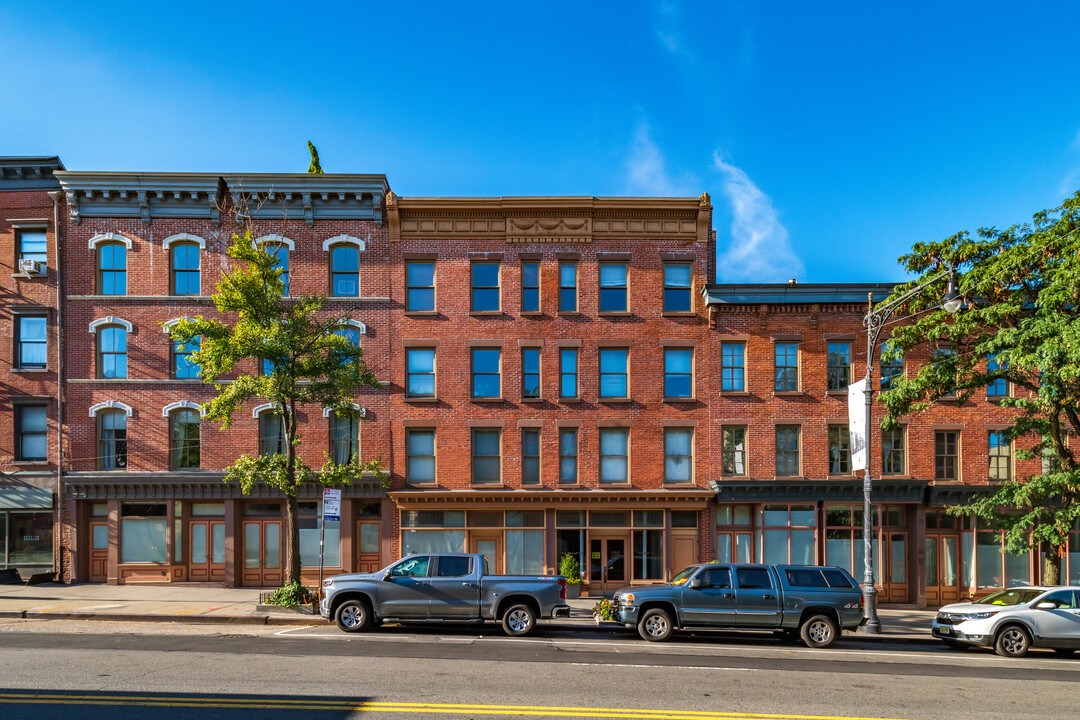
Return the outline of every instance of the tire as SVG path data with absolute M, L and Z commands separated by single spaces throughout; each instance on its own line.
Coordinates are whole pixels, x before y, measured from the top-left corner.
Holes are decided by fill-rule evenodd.
M 1018 625 L 1009 625 L 999 631 L 995 640 L 994 649 L 999 656 L 1017 658 L 1025 656 L 1031 646 L 1031 635 L 1026 629 Z
M 501 623 L 504 631 L 510 637 L 523 637 L 529 635 L 536 629 L 536 614 L 532 607 L 526 604 L 515 604 L 508 608 L 502 617 Z
M 1071 657 L 1075 653 L 1075 649 L 1071 648 L 1055 648 L 1054 651 L 1058 656 L 1063 657 Z
M 803 643 L 809 648 L 825 648 L 831 646 L 835 641 L 839 634 L 836 622 L 827 616 L 823 615 L 814 615 L 804 620 L 799 629 L 799 635 Z
M 370 607 L 366 601 L 358 599 L 348 599 L 339 605 L 335 613 L 335 622 L 338 628 L 345 632 L 352 633 L 366 631 L 372 626 L 373 614 Z
M 644 639 L 649 641 L 660 642 L 668 640 L 674 630 L 672 618 L 668 612 L 659 608 L 653 608 L 646 611 L 642 616 L 638 624 L 639 635 Z

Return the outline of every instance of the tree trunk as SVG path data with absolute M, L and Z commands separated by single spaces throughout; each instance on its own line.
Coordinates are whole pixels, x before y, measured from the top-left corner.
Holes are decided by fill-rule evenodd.
M 1042 584 L 1051 586 L 1060 584 L 1060 573 L 1058 548 L 1045 542 L 1041 548 L 1045 558 L 1043 563 Z
M 286 529 L 285 567 L 284 584 L 299 583 L 301 579 L 301 573 L 298 512 L 298 500 L 295 495 L 291 495 L 287 497 L 286 510 Z

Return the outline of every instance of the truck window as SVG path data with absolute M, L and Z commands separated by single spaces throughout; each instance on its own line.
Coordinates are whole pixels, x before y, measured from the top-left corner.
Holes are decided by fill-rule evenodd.
M 444 556 L 438 558 L 437 577 L 457 577 L 469 575 L 471 564 L 471 558 L 467 557 L 448 557 Z
M 739 587 L 742 589 L 772 589 L 771 577 L 767 569 L 761 568 L 747 568 L 741 567 L 736 569 L 736 575 Z
M 703 570 L 700 576 L 702 579 L 703 584 L 701 589 L 732 589 L 730 571 L 727 567 L 723 568 L 714 568 Z
M 785 574 L 788 584 L 794 587 L 828 587 L 828 586 L 820 570 L 802 569 L 786 569 Z
M 834 587 L 849 588 L 854 587 L 850 581 L 843 572 L 833 569 L 823 569 L 821 572 L 830 587 Z
M 419 556 L 407 558 L 394 567 L 391 572 L 392 577 L 427 577 L 430 560 L 429 556 Z

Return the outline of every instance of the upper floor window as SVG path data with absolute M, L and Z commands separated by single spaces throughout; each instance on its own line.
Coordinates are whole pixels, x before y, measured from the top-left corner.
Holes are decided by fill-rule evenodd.
M 522 397 L 526 399 L 535 399 L 540 398 L 540 348 L 522 348 Z
M 576 312 L 578 308 L 577 303 L 577 263 L 572 261 L 564 261 L 559 263 L 559 312 Z
M 692 483 L 692 464 L 693 428 L 684 428 L 670 427 L 664 429 L 664 482 L 669 483 Z
M 629 483 L 628 472 L 628 440 L 629 430 L 625 428 L 601 428 L 600 433 L 600 483 Z
M 406 474 L 406 481 L 412 484 L 419 484 L 434 483 L 436 479 L 435 431 L 428 429 L 411 429 L 406 429 L 406 457 L 407 461 Z
M 905 372 L 903 356 L 895 356 L 895 351 L 890 342 L 886 342 L 882 344 L 881 353 L 881 390 L 886 391 L 892 389 L 896 381 L 904 376 Z
M 1041 475 L 1047 475 L 1059 473 L 1063 471 L 1063 464 L 1050 439 L 1048 436 L 1043 436 L 1042 441 L 1041 464 Z M 1080 545 L 1075 546 L 1080 548 Z
M 200 295 L 200 248 L 197 244 L 189 243 L 175 243 L 170 246 L 172 282 L 172 295 Z
M 20 461 L 45 461 L 47 457 L 47 407 L 43 405 L 21 405 L 15 405 L 16 413 L 16 437 L 15 460 Z
M 847 342 L 829 342 L 827 353 L 827 390 L 846 390 L 851 383 L 851 344 Z
M 358 297 L 360 293 L 359 272 L 359 247 L 349 244 L 342 244 L 331 247 L 332 285 L 332 297 Z
M 849 429 L 847 425 L 833 425 L 828 428 L 829 451 L 829 475 L 846 475 L 851 473 L 851 458 Z
M 600 288 L 599 309 L 600 313 L 613 312 L 626 312 L 628 308 L 627 299 L 627 263 L 602 263 L 599 267 Z
M 989 463 L 989 480 L 994 481 L 1004 482 L 1012 479 L 1012 462 L 1011 443 L 1004 432 L 996 431 L 990 431 L 988 435 Z
M 17 315 L 15 318 L 16 324 L 17 350 L 16 367 L 21 369 L 42 368 L 47 367 L 47 317 L 43 315 Z
M 559 482 L 563 484 L 576 484 L 578 480 L 578 433 L 577 428 L 560 428 L 559 435 L 559 453 L 560 459 Z
M 664 384 L 663 393 L 666 398 L 691 398 L 693 394 L 693 353 L 692 349 L 674 348 L 664 348 Z
M 935 431 L 935 479 L 941 481 L 954 481 L 959 479 L 958 450 L 959 433 L 955 431 Z
M 200 365 L 194 362 L 191 357 L 192 353 L 199 349 L 199 342 L 197 338 L 187 342 L 172 341 L 172 377 L 179 379 L 191 379 L 198 378 L 201 370 Z
M 578 352 L 576 348 L 564 348 L 560 350 L 560 397 L 565 398 L 578 398 L 578 369 L 577 371 Z
M 500 308 L 500 289 L 499 284 L 500 264 L 496 262 L 473 262 L 471 266 L 471 312 L 497 312 Z
M 273 244 L 265 246 L 265 251 L 276 259 L 274 267 L 281 270 L 279 277 L 284 286 L 283 294 L 286 296 L 290 295 L 290 263 L 289 256 L 290 250 L 288 246 L 281 244 Z
M 725 392 L 740 392 L 745 390 L 744 377 L 744 344 L 740 342 L 724 342 L 722 346 L 722 385 L 721 390 Z
M 406 311 L 435 311 L 435 292 L 434 275 L 435 265 L 431 262 L 408 262 L 406 270 L 407 277 L 406 300 Z
M 801 427 L 797 425 L 777 425 L 775 429 L 775 451 L 776 473 L 777 477 L 786 476 L 798 476 L 801 470 L 800 457 L 800 443 Z
M 281 414 L 274 410 L 264 410 L 259 415 L 259 454 L 264 455 L 284 454 L 286 439 L 284 429 L 284 420 Z
M 345 465 L 359 459 L 359 418 L 357 414 L 332 412 L 329 416 L 330 444 L 330 452 L 332 460 L 339 465 Z
M 793 392 L 799 389 L 799 367 L 798 363 L 799 351 L 798 343 L 790 342 L 779 342 L 775 343 L 774 391 Z
M 201 419 L 198 411 L 188 408 L 174 409 L 169 415 L 170 431 L 170 468 L 174 470 L 199 468 L 201 463 L 200 452 L 200 443 Z
M 98 329 L 98 378 L 124 378 L 128 377 L 127 366 L 127 346 L 126 341 L 127 331 L 124 327 L 116 326 L 106 326 Z
M 536 485 L 540 483 L 540 428 L 523 428 L 521 436 L 522 448 L 522 485 Z
M 987 395 L 991 398 L 996 398 L 1007 397 L 1009 394 L 1009 384 L 1007 379 L 1002 376 L 991 381 L 987 387 Z M 1006 371 L 1008 366 L 1007 360 L 1003 359 L 999 361 L 996 354 L 992 354 L 988 356 L 987 369 L 987 373 L 994 373 Z
M 906 447 L 905 428 L 898 427 L 890 430 L 882 430 L 882 448 L 883 474 L 890 475 L 898 475 L 906 473 Z
M 47 248 L 46 231 L 42 229 L 21 229 L 17 231 L 18 237 L 18 260 L 33 260 L 39 262 L 43 267 L 47 265 Z
M 623 348 L 618 349 L 601 349 L 599 353 L 600 375 L 600 383 L 599 395 L 603 398 L 621 398 L 628 397 L 627 368 L 627 359 L 628 351 Z
M 521 268 L 522 273 L 521 290 L 522 294 L 521 303 L 521 312 L 539 312 L 540 308 L 540 298 L 539 263 L 535 262 L 523 262 Z
M 125 411 L 102 411 L 97 414 L 98 448 L 98 461 L 97 465 L 99 470 L 111 470 L 126 469 L 127 463 L 126 425 L 127 417 Z
M 127 248 L 125 244 L 113 242 L 99 244 L 97 247 L 98 277 L 97 276 L 99 294 L 106 295 L 125 295 L 127 290 L 126 279 L 126 258 Z
M 501 396 L 500 378 L 501 350 L 496 348 L 472 348 L 472 398 L 497 398 Z
M 500 429 L 476 428 L 472 432 L 472 483 L 477 484 L 498 484 L 501 480 L 501 433 Z
M 931 361 L 933 365 L 944 368 L 952 363 L 955 352 L 953 348 L 949 346 L 942 346 L 935 349 L 932 355 Z M 956 397 L 955 384 L 950 383 L 943 393 L 941 397 L 946 398 Z
M 746 475 L 746 426 L 723 426 L 722 431 L 722 475 L 741 476 Z
M 691 312 L 692 265 L 684 263 L 665 263 L 663 270 L 663 312 Z
M 408 397 L 435 398 L 435 350 L 431 348 L 408 348 L 406 352 L 407 374 L 406 393 Z

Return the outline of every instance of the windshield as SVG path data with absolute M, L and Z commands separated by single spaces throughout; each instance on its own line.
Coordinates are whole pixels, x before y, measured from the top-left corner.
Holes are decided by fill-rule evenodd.
M 698 568 L 696 565 L 685 568 L 675 575 L 671 582 L 672 585 L 680 585 L 684 583 L 695 573 Z
M 1023 589 L 1008 589 L 992 594 L 976 602 L 980 604 L 996 605 L 1001 606 L 1010 606 L 1028 603 L 1033 600 L 1044 592 L 1043 590 Z

